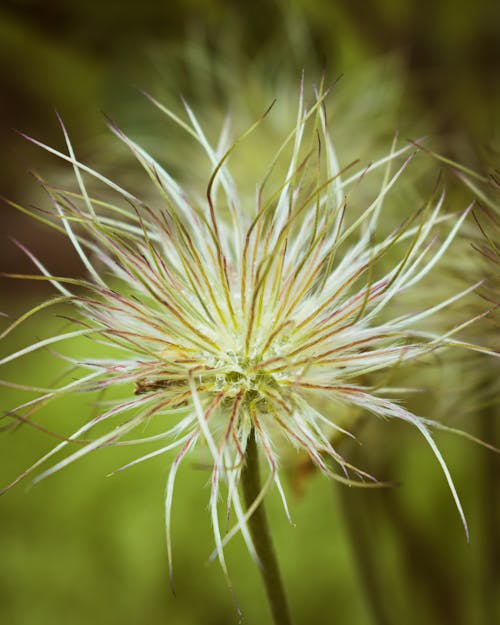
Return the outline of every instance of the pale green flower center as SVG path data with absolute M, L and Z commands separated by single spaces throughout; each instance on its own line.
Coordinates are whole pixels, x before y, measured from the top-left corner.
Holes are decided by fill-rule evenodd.
M 264 372 L 256 371 L 251 368 L 239 371 L 235 370 L 218 376 L 216 382 L 216 390 L 225 392 L 226 397 L 231 398 L 241 395 L 247 401 L 257 402 L 264 398 L 268 389 L 279 390 L 279 385 L 275 378 L 270 374 Z

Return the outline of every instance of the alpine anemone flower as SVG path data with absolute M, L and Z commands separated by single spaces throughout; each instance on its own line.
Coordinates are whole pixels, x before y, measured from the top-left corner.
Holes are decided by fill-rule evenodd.
M 147 96 L 172 121 L 186 130 L 208 157 L 212 173 L 201 189 L 184 188 L 145 150 L 110 123 L 111 129 L 128 147 L 149 176 L 156 196 L 141 197 L 77 160 L 63 123 L 66 151 L 59 151 L 33 139 L 29 140 L 74 166 L 75 188 L 65 189 L 40 181 L 48 194 L 52 214 L 33 212 L 34 217 L 68 236 L 86 272 L 81 279 L 53 276 L 31 252 L 19 244 L 41 273 L 35 276 L 14 276 L 47 280 L 58 290 L 58 296 L 32 309 L 4 330 L 3 336 L 44 307 L 69 303 L 73 308 L 70 330 L 38 341 L 0 359 L 3 365 L 37 351 L 83 336 L 89 338 L 90 356 L 70 362 L 80 377 L 55 388 L 37 389 L 37 396 L 8 412 L 11 418 L 29 422 L 38 408 L 66 394 L 112 389 L 114 399 L 17 478 L 14 484 L 49 463 L 34 481 L 41 480 L 96 449 L 121 443 L 155 446 L 131 462 L 129 466 L 175 450 L 167 482 L 165 500 L 168 557 L 171 566 L 170 520 L 175 479 L 182 460 L 198 451 L 211 470 L 210 508 L 215 540 L 215 552 L 227 576 L 223 546 L 240 531 L 253 557 L 259 559 L 248 524 L 269 488 L 277 487 L 288 515 L 285 493 L 280 481 L 280 457 L 288 445 L 305 452 L 321 472 L 340 483 L 377 486 L 377 479 L 347 461 L 336 448 L 336 436 L 350 434 L 335 419 L 336 407 L 354 408 L 380 417 L 405 421 L 415 427 L 431 447 L 442 469 L 465 527 L 466 521 L 452 478 L 429 430 L 438 425 L 409 411 L 394 397 L 405 390 L 365 383 L 374 372 L 389 371 L 449 345 L 474 347 L 454 337 L 466 323 L 434 333 L 423 322 L 476 288 L 477 284 L 434 304 L 404 315 L 398 305 L 408 291 L 414 293 L 444 255 L 469 211 L 443 213 L 444 194 L 437 191 L 390 232 L 379 233 L 385 204 L 414 157 L 413 146 L 393 144 L 389 152 L 367 167 L 355 162 L 341 167 L 330 135 L 324 104 L 326 93 L 321 87 L 308 107 L 301 88 L 296 121 L 287 138 L 269 154 L 262 154 L 263 176 L 238 182 L 231 174 L 230 163 L 254 131 L 262 133 L 269 110 L 236 140 L 230 138 L 229 125 L 225 123 L 216 146 L 211 145 L 194 112 L 187 104 L 185 120 Z M 240 485 L 250 445 L 255 445 L 269 472 L 252 500 L 243 503 Z M 219 503 L 224 494 L 235 523 L 226 533 L 221 530 Z M 370 200 L 362 191 L 365 178 L 373 174 L 379 183 Z M 145 437 L 144 426 L 155 421 L 162 431 Z M 50 466 L 50 460 L 63 449 L 68 453 Z M 250 182 L 255 194 L 239 191 Z

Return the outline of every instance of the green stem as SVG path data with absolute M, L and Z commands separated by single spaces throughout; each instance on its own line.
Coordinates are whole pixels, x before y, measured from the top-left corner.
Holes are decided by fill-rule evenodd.
M 500 611 L 499 604 L 495 599 L 500 582 L 500 575 L 497 564 L 500 560 L 500 540 L 498 534 L 498 529 L 500 521 L 500 505 L 497 494 L 500 486 L 500 463 L 497 456 L 487 450 L 481 450 L 480 468 L 481 472 L 481 488 L 478 489 L 480 493 L 482 509 L 481 521 L 482 521 L 483 558 L 481 587 L 483 591 L 484 620 L 486 624 L 500 622 Z M 488 402 L 479 414 L 480 436 L 486 441 L 498 445 L 498 433 L 494 413 L 495 407 Z M 494 388 L 493 376 L 486 376 L 482 386 L 487 398 L 489 388 Z
M 276 556 L 273 546 L 265 511 L 261 502 L 249 519 L 248 524 L 255 549 L 261 564 L 260 568 L 275 625 L 293 625 Z M 241 479 L 244 497 L 247 509 L 251 506 L 261 491 L 261 485 L 259 471 L 258 450 L 254 430 L 249 437 L 246 453 L 246 461 L 242 473 Z
M 372 621 L 374 625 L 388 625 L 392 622 L 386 611 L 386 606 L 378 572 L 380 565 L 374 556 L 373 548 L 367 535 L 363 517 L 363 513 L 365 509 L 365 501 L 360 500 L 360 493 L 354 488 L 349 488 L 344 485 L 335 485 L 337 491 L 340 496 L 341 507 L 344 518 L 345 531 L 349 539 L 355 567 Z M 362 493 L 362 497 L 367 497 L 367 493 Z

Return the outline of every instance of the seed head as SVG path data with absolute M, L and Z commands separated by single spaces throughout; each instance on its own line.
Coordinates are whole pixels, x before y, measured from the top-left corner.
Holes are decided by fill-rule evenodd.
M 61 386 L 43 391 L 8 414 L 26 422 L 39 407 L 66 393 L 112 389 L 121 396 L 14 480 L 25 478 L 62 449 L 79 440 L 83 444 L 35 478 L 42 479 L 97 448 L 121 442 L 156 445 L 155 449 L 130 462 L 127 467 L 175 449 L 165 495 L 168 554 L 171 563 L 170 520 L 175 478 L 181 461 L 196 449 L 208 455 L 212 473 L 210 504 L 217 556 L 226 572 L 223 547 L 239 530 L 255 557 L 246 522 L 269 488 L 276 486 L 288 511 L 279 476 L 280 453 L 289 445 L 306 452 L 321 472 L 342 483 L 377 486 L 377 480 L 342 457 L 334 445 L 338 434 L 353 435 L 335 422 L 335 406 L 354 407 L 382 417 L 403 420 L 418 428 L 439 461 L 464 524 L 465 519 L 451 476 L 428 428 L 437 424 L 413 414 L 386 396 L 398 390 L 367 385 L 368 374 L 406 364 L 451 344 L 474 347 L 453 338 L 462 325 L 437 334 L 425 329 L 423 321 L 473 290 L 477 285 L 407 315 L 391 313 L 408 290 L 414 291 L 444 255 L 468 213 L 442 214 L 444 194 L 437 192 L 390 233 L 378 233 L 386 201 L 413 158 L 412 146 L 393 144 L 390 152 L 366 168 L 355 162 L 341 168 L 328 128 L 324 104 L 326 93 L 321 86 L 308 109 L 301 89 L 295 126 L 272 154 L 261 154 L 268 168 L 256 184 L 255 196 L 240 193 L 228 163 L 254 131 L 262 132 L 269 109 L 251 128 L 231 143 L 226 125 L 215 148 L 211 146 L 193 110 L 186 104 L 186 121 L 150 98 L 165 115 L 185 129 L 204 151 L 213 169 L 203 193 L 185 189 L 147 152 L 112 124 L 111 129 L 126 145 L 146 171 L 158 196 L 150 203 L 77 160 L 63 123 L 67 154 L 29 139 L 73 166 L 77 184 L 73 191 L 42 183 L 50 198 L 54 221 L 36 213 L 35 217 L 68 236 L 88 275 L 80 280 L 53 276 L 31 252 L 20 245 L 60 296 L 34 308 L 23 319 L 50 305 L 67 301 L 74 307 L 74 329 L 37 342 L 2 359 L 1 365 L 44 347 L 84 336 L 107 352 L 106 358 L 77 359 L 79 378 Z M 270 471 L 261 494 L 247 511 L 240 502 L 239 484 L 249 436 L 254 435 Z M 355 194 L 371 172 L 380 177 L 377 191 L 361 210 Z M 223 538 L 220 528 L 218 502 L 225 491 L 228 510 L 235 510 L 235 524 Z M 131 432 L 153 421 L 163 424 L 161 433 L 132 439 Z M 90 178 L 110 192 L 100 199 L 85 186 Z M 89 440 L 96 425 L 108 424 L 107 432 Z M 5 329 L 4 336 L 20 322 Z

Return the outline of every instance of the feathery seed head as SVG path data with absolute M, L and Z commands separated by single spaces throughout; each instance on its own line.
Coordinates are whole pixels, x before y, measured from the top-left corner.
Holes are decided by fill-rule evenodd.
M 377 486 L 376 480 L 344 459 L 334 446 L 337 434 L 350 434 L 334 421 L 334 410 L 324 410 L 324 398 L 334 406 L 348 406 L 413 424 L 427 440 L 442 467 L 463 520 L 463 514 L 450 474 L 428 430 L 434 423 L 414 415 L 385 396 L 395 389 L 366 386 L 367 373 L 391 369 L 457 341 L 453 336 L 464 324 L 438 335 L 425 329 L 421 322 L 473 290 L 475 286 L 409 315 L 389 314 L 390 306 L 426 277 L 446 251 L 466 216 L 442 215 L 443 195 L 436 194 L 389 235 L 376 231 L 388 196 L 413 157 L 409 146 L 396 146 L 366 169 L 355 163 L 340 168 L 323 105 L 326 94 L 321 87 L 308 109 L 301 89 L 295 126 L 275 153 L 261 157 L 270 164 L 252 199 L 239 192 L 228 163 L 269 111 L 233 143 L 225 126 L 216 147 L 211 146 L 193 111 L 186 105 L 186 121 L 150 98 L 163 113 L 186 130 L 205 152 L 213 169 L 204 196 L 184 189 L 151 155 L 111 124 L 112 130 L 130 149 L 149 176 L 160 200 L 150 205 L 126 189 L 78 161 L 63 124 L 67 153 L 32 141 L 73 165 L 78 188 L 72 192 L 43 183 L 51 201 L 55 222 L 36 216 L 69 237 L 89 276 L 78 281 L 54 276 L 26 249 L 42 276 L 60 292 L 60 297 L 32 310 L 63 301 L 70 301 L 77 312 L 76 329 L 40 341 L 2 359 L 1 365 L 46 346 L 84 335 L 107 349 L 108 358 L 78 360 L 82 377 L 67 384 L 47 390 L 11 411 L 10 416 L 27 420 L 41 406 L 67 392 L 114 388 L 122 390 L 121 397 L 61 443 L 18 478 L 18 482 L 71 443 L 85 438 L 81 446 L 41 474 L 42 479 L 97 448 L 125 441 L 129 444 L 154 443 L 157 447 L 126 466 L 176 449 L 166 488 L 167 544 L 171 560 L 170 515 L 176 473 L 183 458 L 197 446 L 209 454 L 212 471 L 210 505 L 217 555 L 225 571 L 223 546 L 240 530 L 252 554 L 256 555 L 246 522 L 272 483 L 276 485 L 287 508 L 278 473 L 280 451 L 286 443 L 306 452 L 321 472 L 344 483 Z M 258 500 L 244 512 L 238 488 L 249 437 L 253 431 L 270 473 Z M 218 499 L 223 489 L 236 516 L 235 526 L 223 537 L 219 528 Z M 380 178 L 378 192 L 361 211 L 355 193 L 370 171 Z M 131 439 L 130 432 L 154 419 L 166 424 L 160 434 Z M 92 178 L 110 191 L 114 199 L 92 197 L 85 182 Z M 97 424 L 110 424 L 107 432 L 92 439 L 87 438 Z M 436 231 L 438 224 L 445 233 L 439 241 Z

